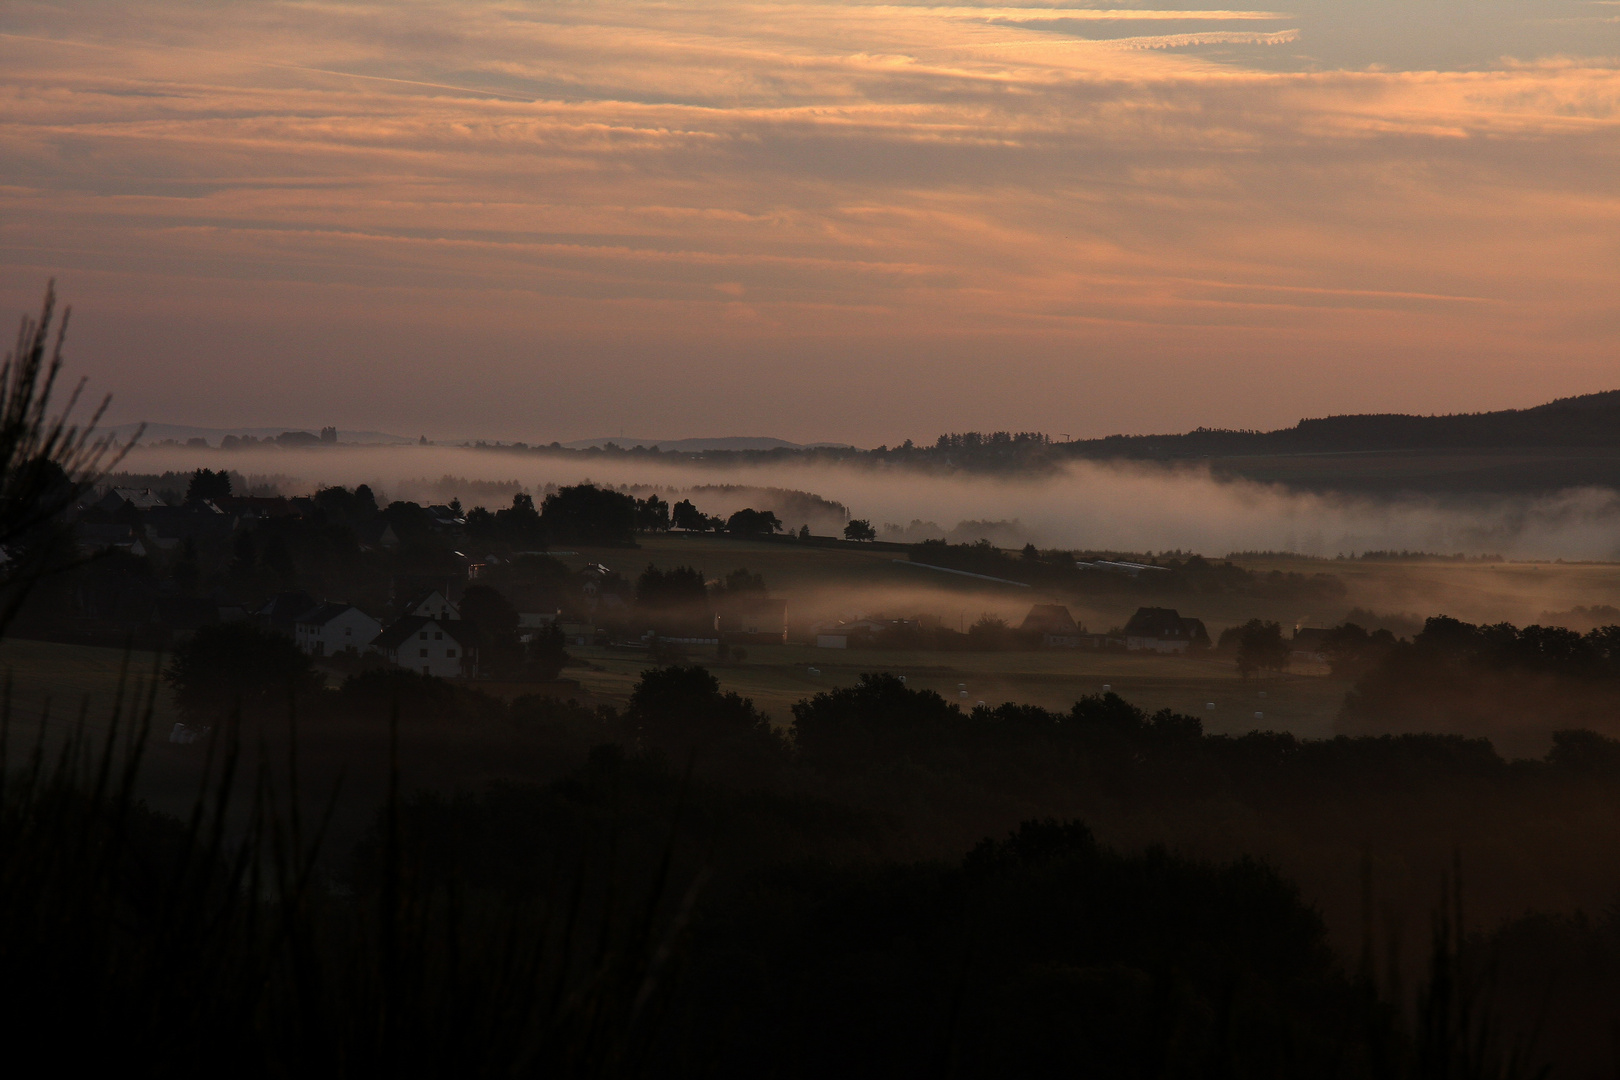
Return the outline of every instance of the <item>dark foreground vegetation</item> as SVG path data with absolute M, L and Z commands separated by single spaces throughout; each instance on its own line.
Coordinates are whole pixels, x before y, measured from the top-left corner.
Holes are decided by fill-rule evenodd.
M 1370 956 L 1357 967 L 1334 956 L 1321 917 L 1277 871 L 1248 858 L 1206 861 L 1152 846 L 1123 853 L 1074 820 L 1034 819 L 947 856 L 900 858 L 882 852 L 925 842 L 927 816 L 903 804 L 966 790 L 948 760 L 1000 758 L 972 778 L 983 785 L 1035 747 L 1107 773 L 1137 763 L 1110 796 L 1145 795 L 1179 760 L 1275 797 L 1291 784 L 1366 780 L 1375 760 L 1423 787 L 1462 772 L 1512 790 L 1487 749 L 1420 740 L 1305 748 L 1207 741 L 1185 717 L 1144 717 L 1116 698 L 1084 701 L 1062 718 L 1009 707 L 966 718 L 940 699 L 880 677 L 803 703 L 788 741 L 697 668 L 651 671 L 625 717 L 530 702 L 525 723 L 573 729 L 580 744 L 616 734 L 553 782 L 504 781 L 479 791 L 405 793 L 397 763 L 373 824 L 350 858 L 321 859 L 324 819 L 291 794 L 298 756 L 250 751 L 265 726 L 231 721 L 196 750 L 207 778 L 184 819 L 155 814 L 139 801 L 140 721 L 97 751 L 80 738 L 8 769 L 0 803 L 0 990 L 8 1023 L 53 1047 L 60 1064 L 159 1075 L 328 1073 L 678 1075 L 776 1075 L 1507 1076 L 1531 1043 L 1513 992 L 1548 975 L 1547 952 L 1574 961 L 1587 1013 L 1614 1002 L 1613 968 L 1590 948 L 1612 934 L 1606 922 L 1524 919 L 1490 940 L 1460 935 L 1447 909 L 1413 988 Z M 402 722 L 378 720 L 375 747 L 398 753 Z M 1556 761 L 1535 770 L 1545 791 L 1571 782 Z M 1574 767 L 1588 794 L 1617 787 Z M 1501 979 L 1500 959 L 1528 968 Z
M 193 1074 L 227 1058 L 262 1076 L 320 1067 L 336 1073 L 690 1075 L 777 1075 L 1512 1076 L 1549 1062 L 1567 1076 L 1611 1075 L 1620 978 L 1609 854 L 1620 839 L 1620 741 L 1565 732 L 1545 760 L 1506 762 L 1483 740 L 1423 735 L 1302 742 L 1285 735 L 1205 736 L 1196 717 L 1144 714 L 1113 694 L 1084 699 L 1062 714 L 1013 704 L 970 712 L 883 674 L 800 702 L 785 732 L 699 667 L 650 668 L 624 712 L 529 696 L 508 704 L 425 677 L 380 671 L 216 714 L 202 743 L 143 747 L 166 766 L 188 763 L 200 787 L 193 810 L 170 817 L 141 805 L 140 742 L 110 732 L 105 750 L 72 741 L 8 770 L 0 824 L 0 978 L 12 1015 L 93 1066 L 140 1053 L 156 1074 Z M 343 793 L 371 792 L 359 843 L 340 841 L 326 802 L 340 769 Z M 1587 914 L 1521 915 L 1530 901 L 1588 899 Z M 110 1041 L 72 1042 L 67 1025 L 96 1025 Z M 464 758 L 459 772 L 444 771 L 447 745 Z

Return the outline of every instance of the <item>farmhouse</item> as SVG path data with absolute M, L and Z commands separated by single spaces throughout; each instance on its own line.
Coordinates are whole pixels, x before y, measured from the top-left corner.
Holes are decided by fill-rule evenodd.
M 1041 636 L 1041 644 L 1046 647 L 1078 648 L 1083 642 L 1084 631 L 1072 617 L 1066 606 L 1053 604 L 1035 604 L 1030 610 L 1019 628 L 1025 632 L 1038 632 Z
M 381 633 L 382 625 L 353 605 L 327 602 L 317 606 L 299 616 L 295 621 L 294 639 L 300 650 L 314 656 L 330 656 L 345 652 L 359 652 L 365 650 Z
M 1185 653 L 1190 649 L 1207 648 L 1211 641 L 1201 620 L 1194 618 L 1183 618 L 1173 609 L 1143 607 L 1135 613 L 1125 627 L 1126 648 L 1133 651 L 1154 651 L 1164 653 Z
M 721 641 L 730 644 L 785 644 L 787 635 L 786 600 L 757 597 L 737 597 L 723 602 L 716 617 L 716 624 Z
M 470 625 L 459 619 L 440 619 L 408 614 L 384 630 L 372 644 L 372 648 L 400 667 L 439 677 L 474 677 L 477 672 L 476 638 Z

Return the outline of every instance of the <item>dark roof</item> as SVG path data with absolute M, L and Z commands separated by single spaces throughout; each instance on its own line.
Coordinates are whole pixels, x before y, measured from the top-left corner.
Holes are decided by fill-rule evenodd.
M 1081 633 L 1080 627 L 1072 617 L 1066 606 L 1053 604 L 1037 604 L 1032 606 L 1021 626 L 1021 630 L 1035 630 L 1052 636 L 1075 636 Z
M 1157 638 L 1163 640 L 1208 640 L 1207 632 L 1200 620 L 1193 618 L 1182 618 L 1175 609 L 1143 607 L 1136 612 L 1124 628 L 1126 636 Z
M 431 625 L 441 629 L 465 648 L 475 648 L 477 643 L 475 630 L 464 620 L 439 619 L 420 616 L 406 616 L 397 620 L 383 631 L 372 643 L 373 647 L 382 650 L 397 649 L 424 628 Z
M 215 506 L 226 512 L 235 513 L 252 513 L 256 516 L 278 517 L 295 515 L 297 509 L 292 501 L 284 497 L 240 496 L 225 496 L 212 500 Z
M 315 607 L 317 602 L 306 592 L 287 592 L 278 594 L 257 611 L 257 615 L 265 619 L 273 626 L 291 628 L 301 615 Z
M 106 523 L 108 524 L 79 522 L 73 526 L 74 535 L 80 543 L 88 545 L 109 545 L 130 543 L 135 539 L 132 527 L 126 524 Z
M 323 625 L 352 608 L 351 604 L 335 602 L 324 602 L 299 615 L 296 619 L 296 623 L 302 625 Z

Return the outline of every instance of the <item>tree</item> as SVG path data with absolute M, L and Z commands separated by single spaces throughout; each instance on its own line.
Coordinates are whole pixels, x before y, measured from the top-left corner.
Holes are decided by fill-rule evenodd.
M 665 611 L 706 605 L 708 594 L 703 573 L 691 567 L 679 566 L 664 572 L 650 563 L 638 579 L 635 589 L 636 605 L 646 610 Z
M 197 549 L 194 541 L 190 536 L 183 540 L 180 554 L 174 566 L 172 574 L 175 583 L 182 595 L 189 595 L 195 588 L 200 576 L 200 569 Z
M 751 700 L 732 692 L 722 693 L 717 678 L 702 666 L 672 666 L 644 671 L 631 696 L 624 719 L 649 743 L 674 750 L 685 750 L 721 741 L 764 742 L 774 749 L 781 745 L 768 718 L 756 709 Z
M 636 505 L 636 514 L 637 528 L 642 531 L 661 532 L 667 531 L 671 525 L 671 513 L 669 504 L 654 493 L 643 500 L 639 500 Z
M 932 690 L 911 690 L 897 676 L 886 674 L 861 674 L 859 685 L 826 691 L 793 705 L 793 741 L 806 761 L 819 766 L 868 768 L 933 744 L 964 719 L 958 709 Z
M 1275 622 L 1254 619 L 1242 627 L 1238 638 L 1237 667 L 1241 676 L 1246 679 L 1261 671 L 1280 671 L 1287 667 L 1290 649 L 1282 634 L 1281 626 Z
M 871 541 L 876 539 L 876 531 L 868 520 L 862 519 L 852 519 L 846 525 L 843 532 L 846 540 L 859 541 Z
M 809 540 L 811 535 L 808 524 L 802 524 L 797 537 L 801 540 Z
M 497 677 L 510 677 L 520 674 L 524 658 L 524 651 L 518 639 L 519 616 L 512 604 L 495 589 L 482 585 L 470 585 L 463 594 L 459 607 L 464 622 L 473 629 L 478 638 L 480 668 Z
M 632 496 L 587 484 L 561 488 L 545 498 L 540 512 L 541 526 L 549 542 L 602 546 L 634 546 L 637 503 Z
M 782 524 L 773 511 L 757 511 L 748 507 L 732 514 L 725 524 L 726 530 L 734 535 L 753 536 L 773 534 L 782 530 Z
M 967 629 L 967 637 L 972 648 L 984 650 L 998 650 L 1007 648 L 1012 644 L 1013 632 L 1005 620 L 993 615 L 986 613 Z
M 230 497 L 232 493 L 231 482 L 228 470 L 223 469 L 216 472 L 205 468 L 199 468 L 192 474 L 186 494 L 186 502 L 207 501 Z
M 62 352 L 70 311 L 56 325 L 54 281 L 47 288 L 38 320 L 24 316 L 14 346 L 0 367 L 0 547 L 9 557 L 0 580 L 6 589 L 0 608 L 0 634 L 8 626 L 42 576 L 67 563 L 59 534 L 64 513 L 135 445 L 143 429 L 138 430 L 120 447 L 112 436 L 94 433 L 111 400 L 105 397 L 83 427 L 69 422 L 84 386 L 82 381 L 71 391 L 62 412 L 52 415 L 52 398 L 63 363 Z
M 244 530 L 238 534 L 233 544 L 233 556 L 229 571 L 233 578 L 246 580 L 252 577 L 257 567 L 257 548 L 252 531 Z
M 744 568 L 740 568 L 731 572 L 723 579 L 715 583 L 711 591 L 716 598 L 728 596 L 765 595 L 768 591 L 762 576 L 751 572 Z
M 362 485 L 352 492 L 340 486 L 320 489 L 315 494 L 313 503 L 327 522 L 353 526 L 364 524 L 377 515 L 376 501 L 369 487 Z
M 248 718 L 284 715 L 288 708 L 320 690 L 325 679 L 313 669 L 310 659 L 289 638 L 245 621 L 203 626 L 177 648 L 164 677 L 174 691 L 177 707 L 189 720 L 208 723 L 222 721 L 237 707 Z
M 674 505 L 672 512 L 672 527 L 688 531 L 705 531 L 709 526 L 709 518 L 696 508 L 691 501 L 683 499 Z
M 525 649 L 526 677 L 536 681 L 551 681 L 557 678 L 570 658 L 565 648 L 566 642 L 560 627 L 550 623 L 532 635 Z
M 520 546 L 542 544 L 544 534 L 540 513 L 536 511 L 532 496 L 520 491 L 514 494 L 511 507 L 494 512 L 494 523 L 497 533 L 508 543 Z
M 275 577 L 280 585 L 290 585 L 295 576 L 296 570 L 292 556 L 280 531 L 271 532 L 265 545 L 260 560 L 260 565 Z

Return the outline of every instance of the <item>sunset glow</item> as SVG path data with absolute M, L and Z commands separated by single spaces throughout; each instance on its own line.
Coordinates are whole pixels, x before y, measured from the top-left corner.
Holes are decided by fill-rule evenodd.
M 0 4 L 0 302 L 15 317 L 53 276 L 75 309 L 74 364 L 117 398 L 117 418 L 210 424 L 339 423 L 441 437 L 753 434 L 878 444 L 974 426 L 1074 433 L 1272 426 L 1327 412 L 1498 409 L 1617 386 L 1620 262 L 1620 6 L 1598 3 L 1312 3 L 1262 11 L 778 3 L 143 3 L 98 1 Z

